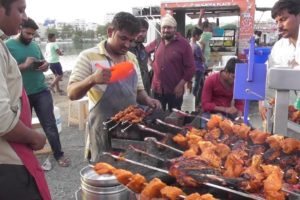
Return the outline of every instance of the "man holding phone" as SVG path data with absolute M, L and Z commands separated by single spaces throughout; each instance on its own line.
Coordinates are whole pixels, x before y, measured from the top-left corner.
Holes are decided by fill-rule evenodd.
M 53 101 L 51 93 L 48 88 L 45 82 L 45 77 L 43 73 L 48 70 L 49 64 L 45 61 L 42 53 L 38 45 L 33 41 L 32 41 L 35 35 L 38 28 L 37 24 L 33 20 L 29 18 L 22 23 L 21 30 L 20 34 L 15 38 L 10 39 L 5 42 L 10 52 L 17 62 L 22 75 L 23 84 L 27 93 L 31 109 L 34 108 L 41 125 L 48 139 L 50 145 L 52 149 L 54 157 L 57 161 L 60 166 L 65 167 L 70 166 L 70 160 L 64 156 L 64 152 L 62 150 L 59 136 L 55 118 L 53 110 Z

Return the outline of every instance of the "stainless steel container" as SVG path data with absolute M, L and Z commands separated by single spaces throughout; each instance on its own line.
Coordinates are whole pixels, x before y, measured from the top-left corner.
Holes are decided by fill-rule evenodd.
M 82 199 L 87 200 L 128 200 L 130 195 L 130 193 L 126 187 L 119 183 L 114 175 L 106 174 L 102 175 L 98 175 L 93 169 L 92 167 L 88 166 L 87 166 L 80 171 L 81 181 L 82 195 Z

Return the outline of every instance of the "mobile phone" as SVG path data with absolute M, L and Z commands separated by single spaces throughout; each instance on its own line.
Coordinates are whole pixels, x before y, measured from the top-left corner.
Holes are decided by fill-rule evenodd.
M 38 61 L 34 61 L 33 64 L 33 68 L 36 69 L 37 69 L 44 64 L 44 61 L 36 60 Z

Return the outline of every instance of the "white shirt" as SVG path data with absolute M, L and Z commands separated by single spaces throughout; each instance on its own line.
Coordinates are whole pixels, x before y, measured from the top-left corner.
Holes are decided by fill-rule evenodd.
M 296 49 L 294 45 L 286 38 L 281 38 L 280 40 L 275 43 L 273 47 L 270 55 L 268 61 L 268 68 L 277 67 L 289 67 L 290 63 L 295 59 Z
M 270 55 L 268 61 L 268 69 L 276 67 L 292 67 L 291 65 L 295 60 L 296 51 L 296 47 L 290 41 L 288 38 L 281 38 L 280 40 L 275 43 L 273 47 Z M 294 91 L 290 91 L 290 95 L 289 104 L 293 104 L 296 98 Z M 267 85 L 266 96 L 270 97 L 274 97 L 275 91 L 270 89 L 269 88 Z M 269 76 L 270 75 L 267 75 L 267 80 Z

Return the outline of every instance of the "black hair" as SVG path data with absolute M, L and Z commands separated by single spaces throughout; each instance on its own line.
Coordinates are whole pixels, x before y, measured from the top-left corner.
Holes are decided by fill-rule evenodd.
M 149 23 L 143 18 L 138 18 L 138 19 L 140 23 L 140 28 L 143 28 L 148 29 L 149 27 Z
M 226 72 L 230 73 L 235 74 L 235 69 L 236 63 L 242 63 L 244 62 L 239 59 L 235 58 L 230 58 L 227 62 L 225 68 L 224 67 L 225 72 Z
M 23 28 L 31 28 L 35 30 L 39 29 L 38 25 L 35 23 L 35 21 L 28 17 L 27 20 L 24 20 L 21 26 Z
M 15 2 L 16 1 L 18 0 L 0 0 L 1 7 L 2 6 L 3 6 L 5 10 L 5 14 L 8 15 L 10 14 L 11 6 L 11 4 Z
M 113 19 L 111 25 L 115 30 L 124 30 L 128 32 L 128 33 L 133 35 L 139 33 L 140 31 L 140 23 L 138 19 L 133 15 L 129 13 L 125 12 L 120 12 L 116 14 Z
M 280 0 L 276 2 L 271 11 L 272 18 L 274 19 L 278 16 L 285 10 L 290 14 L 297 15 L 300 13 L 300 1 L 298 0 Z
M 192 35 L 191 33 L 192 37 L 199 35 L 200 37 L 203 32 L 200 28 L 196 27 L 194 27 L 192 31 Z
M 54 36 L 55 38 L 55 33 L 48 33 L 48 40 L 53 38 Z

